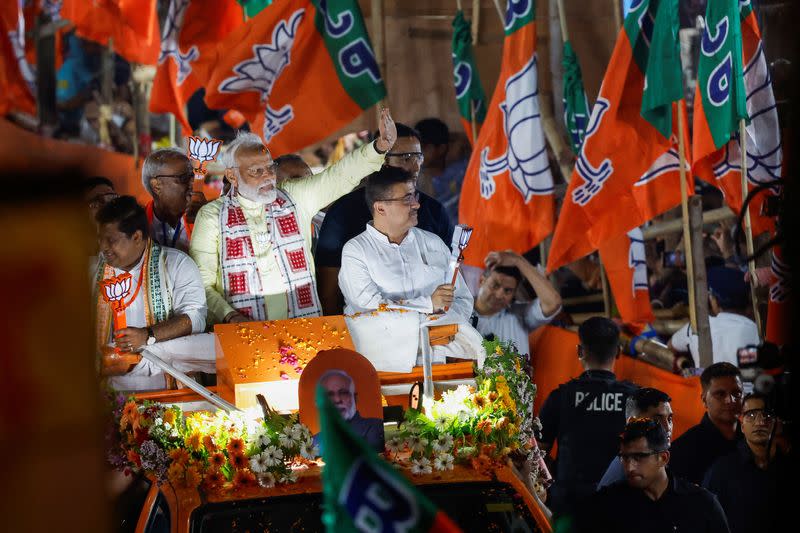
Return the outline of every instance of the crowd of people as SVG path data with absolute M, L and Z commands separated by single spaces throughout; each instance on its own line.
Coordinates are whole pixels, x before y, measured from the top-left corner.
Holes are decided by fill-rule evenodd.
M 561 290 L 526 255 L 500 250 L 489 253 L 476 287 L 470 287 L 461 275 L 448 279 L 454 221 L 447 194 L 459 191 L 458 167 L 444 166 L 446 127 L 434 118 L 420 122 L 417 129 L 396 122 L 384 109 L 374 141 L 365 142 L 316 175 L 297 154 L 272 155 L 258 136 L 243 131 L 225 145 L 218 162 L 224 167 L 225 193 L 211 202 L 198 201 L 193 191 L 194 168 L 184 151 L 169 148 L 153 151 L 142 166 L 142 185 L 152 199 L 143 207 L 131 196 L 118 196 L 111 181 L 98 176 L 85 182 L 85 198 L 98 230 L 98 254 L 93 271 L 97 295 L 97 349 L 130 352 L 150 350 L 183 372 L 214 374 L 213 324 L 373 311 L 383 306 L 407 308 L 426 314 L 450 311 L 465 331 L 476 331 L 479 337 L 513 341 L 521 354 L 530 355 L 529 334 L 541 325 L 565 320 Z M 782 465 L 789 444 L 783 440 L 773 407 L 761 394 L 744 394 L 740 371 L 735 365 L 735 348 L 759 342 L 752 320 L 745 317 L 748 291 L 738 264 L 723 263 L 708 270 L 715 363 L 703 371 L 701 379 L 706 416 L 672 443 L 672 399 L 662 391 L 616 380 L 613 367 L 620 354 L 620 329 L 614 321 L 596 316 L 580 324 L 577 355 L 586 372 L 552 392 L 541 408 L 541 447 L 548 453 L 557 447 L 548 502 L 558 521 L 570 521 L 575 528 L 621 531 L 641 530 L 644 524 L 655 531 L 771 531 L 785 510 L 778 503 L 787 480 Z M 123 391 L 165 388 L 163 371 L 143 358 L 136 366 L 111 372 L 110 384 Z M 126 328 L 114 332 L 100 286 L 102 280 L 128 274 L 132 284 L 125 302 Z M 697 360 L 697 340 L 683 327 L 672 336 L 670 347 Z M 536 297 L 518 299 L 525 285 Z M 423 177 L 433 186 L 423 193 Z

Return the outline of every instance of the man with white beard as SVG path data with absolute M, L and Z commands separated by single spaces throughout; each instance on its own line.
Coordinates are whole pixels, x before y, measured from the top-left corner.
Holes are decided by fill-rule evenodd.
M 206 291 L 210 323 L 257 321 L 321 315 L 311 251 L 311 220 L 317 212 L 354 188 L 363 177 L 379 169 L 396 138 L 396 128 L 387 108 L 381 114 L 379 138 L 353 152 L 318 175 L 278 182 L 274 163 L 269 151 L 255 134 L 241 132 L 218 159 L 225 167 L 225 176 L 231 185 L 229 193 L 202 207 L 196 218 L 189 252 L 199 267 Z

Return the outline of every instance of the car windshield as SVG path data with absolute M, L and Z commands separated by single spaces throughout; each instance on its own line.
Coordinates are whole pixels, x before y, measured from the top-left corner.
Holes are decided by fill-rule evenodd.
M 229 533 L 254 531 L 273 532 L 325 532 L 321 517 L 322 495 L 317 493 L 209 504 L 200 507 L 192 513 L 191 533 Z M 416 486 L 465 531 L 531 533 L 541 531 L 520 495 L 508 484 L 496 482 L 473 482 Z

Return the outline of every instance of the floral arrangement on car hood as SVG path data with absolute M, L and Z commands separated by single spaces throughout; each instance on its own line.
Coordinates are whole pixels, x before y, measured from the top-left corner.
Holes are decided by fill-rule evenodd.
M 285 418 L 272 411 L 264 420 L 254 421 L 247 419 L 244 412 L 228 413 L 221 411 L 214 413 L 199 412 L 185 415 L 180 408 L 147 401 L 137 402 L 119 395 L 115 400 L 112 422 L 107 435 L 108 461 L 116 468 L 125 472 L 143 472 L 153 476 L 160 482 L 169 482 L 176 486 L 213 490 L 232 489 L 259 484 L 265 486 L 296 481 L 292 466 L 311 463 L 318 454 L 308 428 L 296 422 L 296 417 Z
M 532 412 L 536 389 L 526 371 L 524 358 L 517 351 L 513 344 L 496 341 L 484 341 L 487 356 L 483 368 L 475 371 L 476 387 L 461 386 L 443 393 L 441 398 L 425 405 L 425 412 L 409 409 L 399 433 L 386 443 L 386 456 L 395 462 L 410 467 L 413 474 L 423 474 L 452 469 L 455 462 L 470 464 L 478 470 L 489 470 L 493 464 L 512 454 L 528 459 L 536 448 L 533 432 L 539 425 Z M 410 456 L 400 452 L 410 451 Z

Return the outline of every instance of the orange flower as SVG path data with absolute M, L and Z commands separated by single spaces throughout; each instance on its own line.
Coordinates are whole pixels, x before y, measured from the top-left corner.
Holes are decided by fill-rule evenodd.
M 225 478 L 220 472 L 216 471 L 209 471 L 206 475 L 204 481 L 204 485 L 208 488 L 215 488 L 221 486 L 225 482 Z
M 238 438 L 231 438 L 227 446 L 227 450 L 230 455 L 236 455 L 244 453 L 244 443 L 242 439 Z
M 170 458 L 177 464 L 182 465 L 180 466 L 185 466 L 189 459 L 189 454 L 187 450 L 180 448 L 170 450 L 169 454 Z
M 202 478 L 200 472 L 196 466 L 190 466 L 186 471 L 186 484 L 191 487 L 195 487 L 199 485 Z
M 483 454 L 480 455 L 471 459 L 471 463 L 474 469 L 480 471 L 485 471 L 491 469 L 492 462 L 490 458 Z
M 170 409 L 169 409 L 164 412 L 162 418 L 165 423 L 169 423 L 171 425 L 174 423 L 175 419 L 175 414 L 174 410 Z
M 127 458 L 130 462 L 135 464 L 137 466 L 141 467 L 141 459 L 138 453 L 133 450 L 128 450 L 127 454 Z
M 212 468 L 220 468 L 226 464 L 226 458 L 221 452 L 217 452 L 212 454 L 209 458 L 209 462 Z
M 234 488 L 240 488 L 244 487 L 253 486 L 256 484 L 256 479 L 254 474 L 248 470 L 238 470 L 234 476 L 233 481 Z
M 130 401 L 125 404 L 120 422 L 120 428 L 124 430 L 129 423 L 133 429 L 137 429 L 139 426 L 139 422 L 140 414 L 138 410 L 138 407 L 134 401 Z
M 486 398 L 478 394 L 474 394 L 472 398 L 474 405 L 480 409 L 484 408 L 487 404 Z
M 498 429 L 502 429 L 510 424 L 510 420 L 508 417 L 504 416 L 502 417 L 496 421 L 495 426 Z
M 170 482 L 174 484 L 183 484 L 184 480 L 184 476 L 185 470 L 182 464 L 175 462 L 169 467 L 167 473 L 167 477 Z
M 186 441 L 187 447 L 193 450 L 198 451 L 201 446 L 201 442 L 202 436 L 197 432 L 193 432 Z
M 216 451 L 217 447 L 211 435 L 207 435 L 202 438 L 202 440 L 203 444 L 207 451 L 212 452 Z
M 498 394 L 494 391 L 492 391 L 488 393 L 488 399 L 492 402 L 493 402 L 498 399 Z
M 249 464 L 244 454 L 234 454 L 230 456 L 230 461 L 232 465 L 236 470 L 245 468 Z
M 476 427 L 477 430 L 482 431 L 485 435 L 489 435 L 491 433 L 492 429 L 492 423 L 490 420 L 486 419 L 479 422 L 478 423 Z

